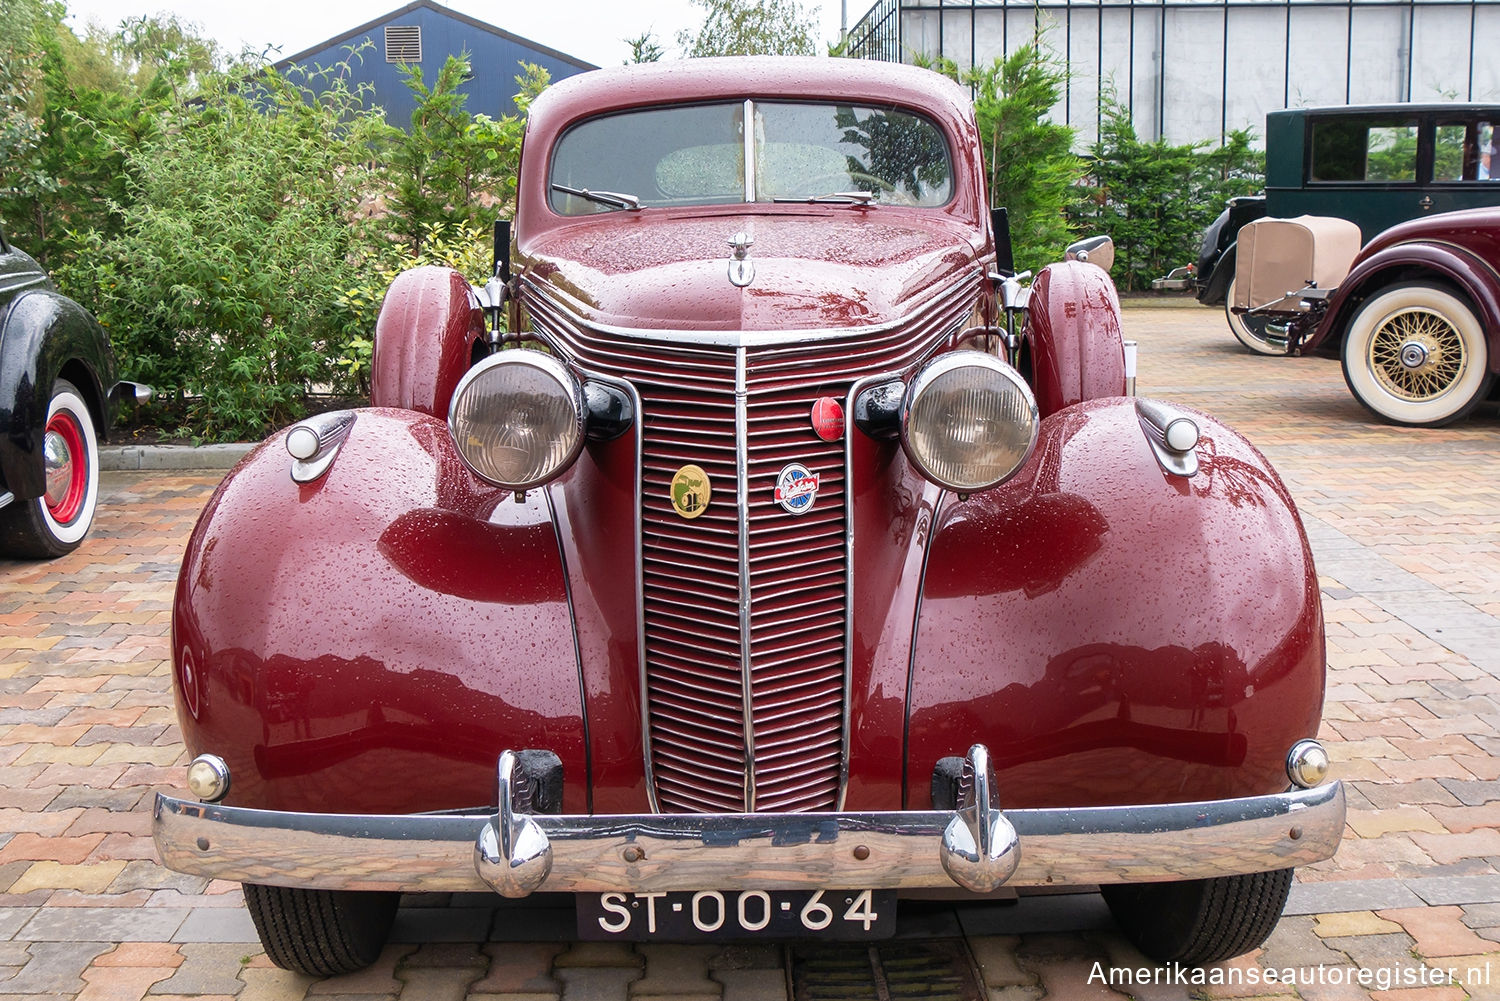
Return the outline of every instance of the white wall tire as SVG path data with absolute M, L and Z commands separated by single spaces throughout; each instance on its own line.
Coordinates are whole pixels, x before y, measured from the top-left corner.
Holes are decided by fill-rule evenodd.
M 0 548 L 9 554 L 34 558 L 60 557 L 78 547 L 92 526 L 97 504 L 99 484 L 99 453 L 93 418 L 79 388 L 61 378 L 54 383 L 43 436 L 44 463 L 47 469 L 47 492 L 41 496 L 21 501 L 0 510 Z
M 1491 382 L 1488 347 L 1483 326 L 1467 301 L 1448 289 L 1421 283 L 1403 283 L 1384 288 L 1368 298 L 1351 319 L 1341 349 L 1344 377 L 1352 393 L 1367 409 L 1388 422 L 1412 427 L 1437 427 L 1465 417 L 1484 397 Z
M 1224 308 L 1229 328 L 1239 342 L 1250 351 L 1264 355 L 1286 355 L 1285 340 L 1273 341 L 1267 339 L 1266 329 L 1273 320 L 1265 315 L 1236 314 L 1231 309 L 1235 296 L 1235 278 L 1231 277 L 1226 293 Z M 1233 266 L 1233 260 L 1228 263 Z

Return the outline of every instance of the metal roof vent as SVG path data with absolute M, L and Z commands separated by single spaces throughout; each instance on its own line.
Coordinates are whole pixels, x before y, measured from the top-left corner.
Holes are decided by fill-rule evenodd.
M 422 60 L 421 29 L 420 25 L 394 26 L 387 25 L 384 30 L 385 38 L 385 58 L 387 63 L 418 63 Z

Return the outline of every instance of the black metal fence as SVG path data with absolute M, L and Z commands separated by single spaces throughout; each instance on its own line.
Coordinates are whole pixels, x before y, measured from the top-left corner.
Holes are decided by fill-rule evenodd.
M 848 32 L 848 53 L 854 57 L 909 62 L 916 53 L 946 56 L 963 68 L 987 62 L 1037 38 L 1067 66 L 1067 87 L 1051 117 L 1076 127 L 1085 143 L 1097 135 L 1107 94 L 1128 108 L 1139 135 L 1176 141 L 1221 140 L 1228 130 L 1245 127 L 1262 132 L 1265 112 L 1283 107 L 1426 100 L 1500 101 L 1500 0 L 879 0 Z

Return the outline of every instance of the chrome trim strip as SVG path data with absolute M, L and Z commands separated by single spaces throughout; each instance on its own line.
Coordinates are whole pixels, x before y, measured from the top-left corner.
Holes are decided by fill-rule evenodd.
M 555 290 L 533 279 L 528 280 L 529 287 L 584 328 L 608 335 L 641 341 L 739 348 L 788 345 L 840 339 L 858 340 L 891 332 L 919 321 L 941 300 L 956 293 L 958 287 L 975 281 L 979 277 L 974 271 L 964 271 L 952 281 L 910 308 L 902 317 L 877 324 L 843 327 L 808 328 L 767 331 L 662 329 L 621 327 L 584 320 L 577 309 L 552 294 Z
M 839 786 L 836 809 L 841 811 L 845 808 L 849 774 L 849 760 L 852 731 L 851 707 L 852 699 L 852 677 L 854 642 L 853 628 L 855 567 L 854 558 L 854 507 L 852 437 L 856 430 L 853 420 L 855 400 L 867 385 L 901 379 L 901 372 L 888 372 L 861 378 L 852 384 L 844 402 L 845 424 L 844 459 L 845 487 L 845 555 L 846 571 L 845 594 L 845 662 L 841 722 L 842 732 Z
M 756 164 L 754 141 L 754 101 L 746 98 L 743 107 L 743 120 L 742 124 L 744 168 L 744 200 L 747 204 L 754 203 L 756 199 L 754 175 Z
M 826 888 L 954 887 L 941 859 L 940 840 L 959 812 L 948 811 L 864 813 L 686 814 L 631 816 L 529 815 L 529 829 L 546 836 L 553 860 L 539 890 L 569 892 Z M 1342 833 L 1346 803 L 1341 783 L 1257 797 L 1179 804 L 1016 810 L 1003 813 L 1021 840 L 1020 862 L 1008 886 L 1050 886 L 1190 879 L 1272 870 L 1315 862 L 1333 855 Z M 170 869 L 210 878 L 324 889 L 466 892 L 491 889 L 475 870 L 478 839 L 498 819 L 495 813 L 390 816 L 284 813 L 193 802 L 157 795 L 152 833 L 161 859 Z
M 736 351 L 735 380 L 735 450 L 739 547 L 739 604 L 743 721 L 745 749 L 744 802 L 747 813 L 755 811 L 755 760 L 753 670 L 751 650 L 751 600 L 749 556 L 748 411 L 747 366 L 748 361 L 746 348 L 742 347 Z
M 588 809 L 593 810 L 593 768 L 589 727 L 589 711 L 587 689 L 584 681 L 582 652 L 578 630 L 573 591 L 568 568 L 568 562 L 562 532 L 558 523 L 553 491 L 556 486 L 555 482 L 544 486 L 541 491 L 552 524 L 557 537 L 557 548 L 566 600 L 569 612 L 570 635 L 574 650 L 580 697 L 581 723 L 586 774 L 585 780 L 586 804 Z
M 0 508 L 2 508 L 13 502 L 15 498 L 14 494 L 9 491 L 0 491 Z
M 46 276 L 40 272 L 27 272 L 16 275 L 14 281 L 6 282 L 0 282 L 0 295 L 20 291 L 32 286 L 46 287 Z
M 655 780 L 650 735 L 650 719 L 644 612 L 643 506 L 644 501 L 643 430 L 645 416 L 642 399 L 633 383 L 580 365 L 573 356 L 549 336 L 544 336 L 544 342 L 560 357 L 566 358 L 586 380 L 598 381 L 619 387 L 630 395 L 637 416 L 632 431 L 634 437 L 636 478 L 634 491 L 636 615 L 642 753 L 648 805 L 653 812 L 660 812 Z M 578 643 L 575 620 L 573 624 L 575 644 L 579 656 L 580 680 L 582 685 L 582 652 Z M 585 715 L 585 736 L 587 740 L 587 721 Z M 590 802 L 592 802 L 592 782 L 590 782 Z M 570 606 L 573 596 L 569 589 Z M 583 702 L 587 705 L 586 691 Z

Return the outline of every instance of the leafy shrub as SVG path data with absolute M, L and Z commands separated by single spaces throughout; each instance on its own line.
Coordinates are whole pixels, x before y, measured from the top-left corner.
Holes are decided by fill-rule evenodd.
M 917 61 L 972 89 L 992 205 L 1008 208 L 1014 256 L 1020 268 L 1037 268 L 1058 259 L 1072 234 L 1067 210 L 1075 199 L 1074 188 L 1085 166 L 1072 149 L 1076 136 L 1074 128 L 1049 122 L 1045 116 L 1061 97 L 1066 71 L 1037 43 L 1021 46 L 1005 58 L 960 74 L 955 63 L 945 58 Z
M 112 336 L 129 376 L 152 383 L 166 398 L 181 401 L 192 434 L 212 440 L 252 435 L 303 415 L 308 388 L 335 382 L 334 360 L 344 355 L 356 323 L 342 292 L 358 280 L 357 265 L 377 242 L 371 226 L 358 220 L 356 210 L 373 183 L 371 155 L 385 127 L 374 112 L 365 111 L 334 70 L 298 81 L 268 70 L 249 88 L 219 77 L 196 104 L 165 111 L 160 131 L 126 152 L 131 197 L 118 238 L 93 232 L 87 262 L 68 270 L 74 279 L 92 279 L 96 311 Z
M 1074 213 L 1082 227 L 1111 235 L 1116 245 L 1116 261 L 1112 273 L 1121 290 L 1149 289 L 1150 280 L 1196 258 L 1201 232 L 1222 211 L 1229 197 L 1254 193 L 1264 187 L 1264 155 L 1250 149 L 1251 135 L 1246 129 L 1229 133 L 1223 146 L 1214 148 L 1205 143 L 1173 145 L 1162 139 L 1147 143 L 1138 138 L 1127 110 L 1114 100 L 1106 105 L 1101 136 L 1093 147 L 1084 193 Z

